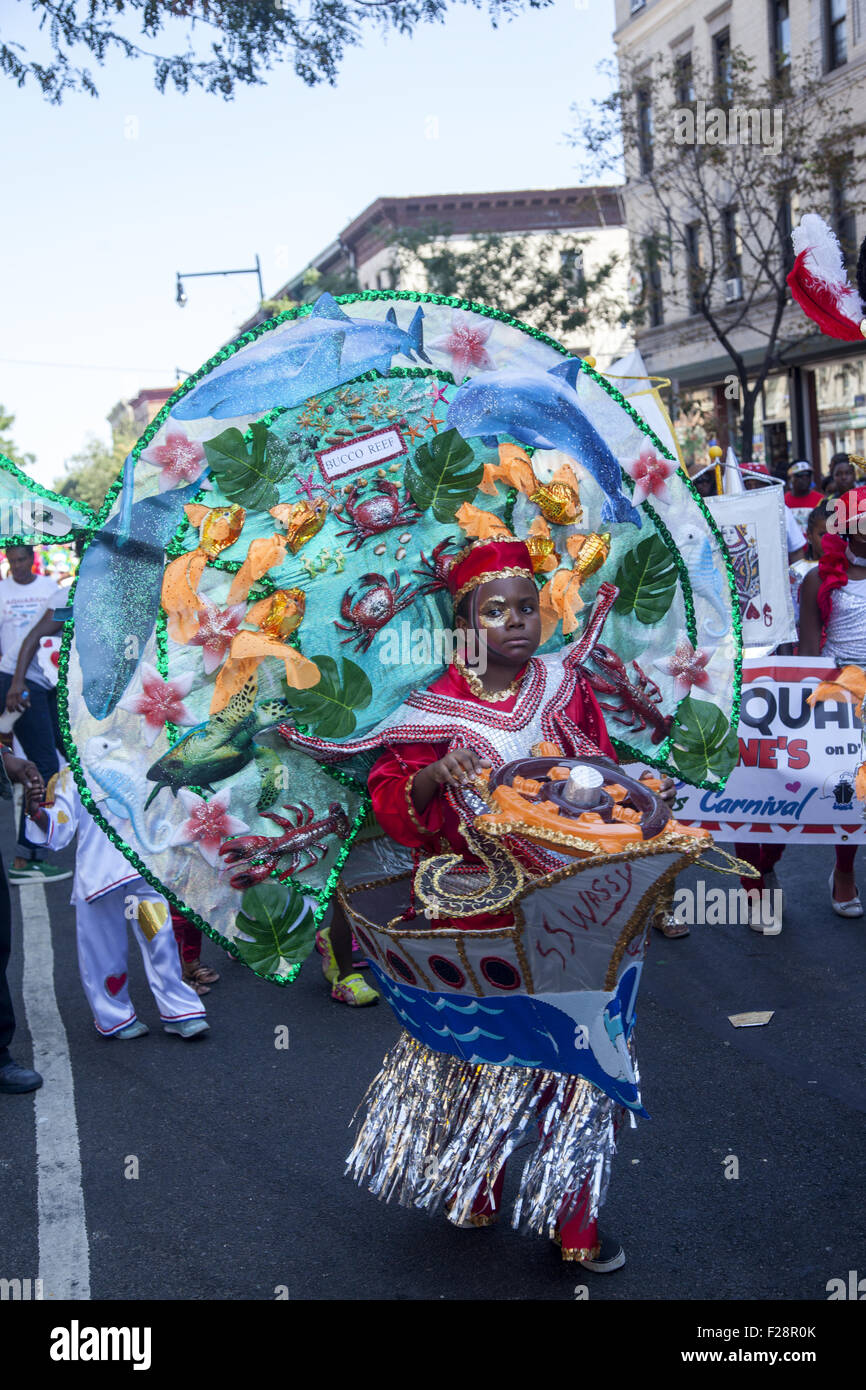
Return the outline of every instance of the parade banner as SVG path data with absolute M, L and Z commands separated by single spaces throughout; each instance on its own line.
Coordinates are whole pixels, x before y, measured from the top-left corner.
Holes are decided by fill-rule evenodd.
M 736 494 L 712 496 L 705 499 L 729 549 L 734 571 L 742 621 L 742 638 L 744 646 L 773 647 L 796 639 L 795 619 L 788 575 L 788 557 L 783 490 L 777 486 L 768 486 Z
M 866 739 L 853 703 L 832 700 L 809 706 L 808 697 L 821 683 L 833 681 L 840 668 L 820 658 L 768 657 L 745 660 L 743 666 L 739 730 L 740 758 L 723 791 L 679 785 L 675 811 L 678 820 L 710 829 L 717 841 L 791 842 L 823 844 L 866 843 L 863 808 L 853 795 L 857 767 L 866 760 Z

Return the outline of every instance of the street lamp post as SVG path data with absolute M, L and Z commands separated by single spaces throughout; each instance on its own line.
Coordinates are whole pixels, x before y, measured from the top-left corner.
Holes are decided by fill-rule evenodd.
M 247 269 L 237 269 L 218 271 L 177 273 L 176 302 L 180 307 L 184 307 L 188 301 L 184 290 L 183 281 L 188 278 L 202 278 L 210 276 L 222 276 L 244 274 L 255 274 L 258 280 L 260 303 L 264 298 L 259 256 L 255 254 L 255 267 Z

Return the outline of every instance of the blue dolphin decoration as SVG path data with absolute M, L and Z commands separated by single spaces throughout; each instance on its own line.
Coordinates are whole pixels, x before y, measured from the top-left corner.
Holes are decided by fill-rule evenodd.
M 350 380 L 371 369 L 387 374 L 394 355 L 414 356 L 426 363 L 431 362 L 423 348 L 423 310 L 419 307 L 406 331 L 399 326 L 394 308 L 389 308 L 385 321 L 350 318 L 330 294 L 325 293 L 316 302 L 311 314 L 281 331 L 264 335 L 253 348 L 217 367 L 173 407 L 172 416 L 179 420 L 193 420 L 208 416 L 219 419 L 258 413 L 280 406 L 293 408 L 312 396 Z
M 203 477 L 185 487 L 160 493 L 133 503 L 130 488 L 122 491 L 120 508 L 97 533 L 82 557 L 74 593 L 73 610 L 76 643 L 83 676 L 83 697 L 88 710 L 95 719 L 104 720 L 111 714 L 131 681 L 155 625 L 159 607 L 165 561 L 165 549 L 183 518 L 183 507 L 199 492 Z M 125 484 L 132 468 L 127 460 Z
M 606 495 L 601 512 L 601 522 L 630 522 L 641 528 L 641 516 L 622 489 L 622 473 L 616 458 L 579 405 L 575 385 L 582 363 L 571 357 L 547 371 L 506 370 L 482 373 L 463 384 L 451 400 L 446 421 L 466 439 L 480 436 L 485 444 L 494 448 L 502 435 L 531 447 L 546 450 L 560 450 L 587 468 Z

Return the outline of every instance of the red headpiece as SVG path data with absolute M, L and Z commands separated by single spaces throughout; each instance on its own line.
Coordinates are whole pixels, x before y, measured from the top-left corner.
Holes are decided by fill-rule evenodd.
M 829 525 L 822 542 L 822 553 L 819 562 L 820 579 L 817 597 L 818 608 L 824 626 L 829 622 L 832 605 L 832 594 L 835 589 L 845 586 L 848 581 L 845 532 L 859 530 L 858 521 L 866 516 L 866 489 L 854 488 L 836 500 L 835 522 L 831 513 L 828 517 L 828 523 L 833 522 L 833 530 Z
M 447 583 L 455 608 L 464 596 L 481 585 L 499 578 L 520 576 L 533 579 L 533 568 L 530 553 L 523 542 L 510 536 L 506 538 L 474 543 L 459 554 L 448 572 Z
M 791 235 L 797 259 L 787 278 L 794 299 L 825 335 L 847 341 L 862 342 L 866 334 L 866 241 L 861 249 L 857 273 L 859 292 L 849 282 L 840 245 L 831 228 L 816 214 L 805 214 Z

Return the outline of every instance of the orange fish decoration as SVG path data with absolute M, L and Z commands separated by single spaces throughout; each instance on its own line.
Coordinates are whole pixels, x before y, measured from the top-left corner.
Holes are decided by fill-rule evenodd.
M 516 539 L 501 520 L 492 513 L 464 502 L 456 511 L 456 520 L 467 535 L 481 540 L 500 539 Z
M 556 569 L 561 557 L 556 551 L 547 523 L 539 516 L 533 520 L 525 543 L 532 559 L 533 573 L 548 573 Z
M 601 568 L 608 558 L 610 552 L 611 534 L 606 532 L 602 533 L 579 534 L 569 537 L 566 543 L 567 550 L 575 561 L 574 570 L 583 581 Z
M 171 560 L 164 571 L 161 599 L 162 606 L 167 616 L 167 631 L 173 641 L 185 646 L 197 634 L 199 627 L 198 612 L 200 605 L 198 587 L 206 565 L 237 540 L 241 533 L 246 515 L 244 508 L 236 504 L 212 508 L 192 502 L 183 508 L 189 520 L 199 531 L 199 546 Z
M 286 530 L 288 547 L 294 555 L 322 529 L 327 518 L 328 504 L 324 498 L 315 498 L 310 501 L 303 500 L 287 504 L 279 504 L 270 509 L 270 515 Z
M 575 571 L 563 568 L 556 571 L 540 593 L 539 602 L 539 609 L 541 621 L 541 639 L 543 644 L 551 637 L 561 620 L 563 635 L 568 635 L 578 629 L 577 613 L 585 606 L 580 594 L 581 578 Z
M 271 595 L 251 605 L 243 621 L 254 626 L 256 630 L 241 629 L 233 638 L 225 661 L 218 672 L 210 708 L 210 714 L 218 713 L 243 686 L 265 657 L 276 657 L 284 663 L 287 684 L 292 688 L 307 689 L 319 683 L 321 676 L 320 669 L 286 641 L 298 627 L 304 618 L 306 596 L 302 589 L 277 590 Z

